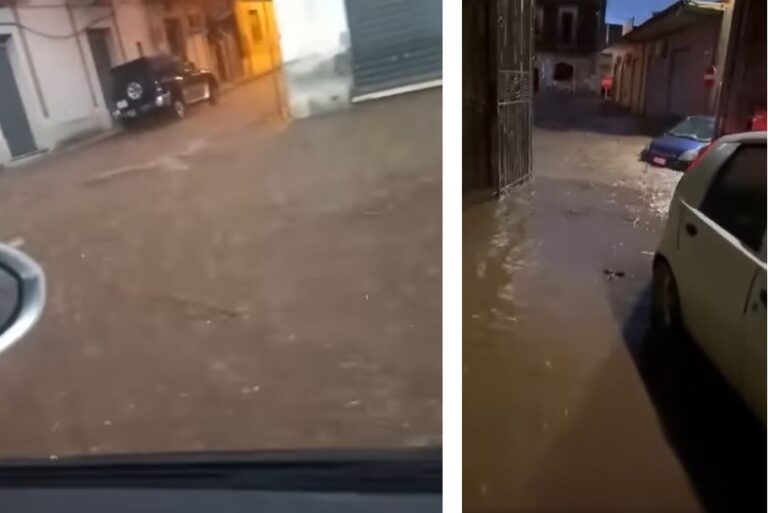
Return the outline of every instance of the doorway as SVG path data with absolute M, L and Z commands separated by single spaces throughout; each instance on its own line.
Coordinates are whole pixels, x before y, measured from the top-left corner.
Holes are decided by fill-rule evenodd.
M 22 100 L 10 58 L 12 37 L 5 35 L 0 41 L 0 128 L 7 143 L 12 157 L 17 157 L 37 151 L 36 145 Z
M 170 53 L 175 56 L 186 61 L 187 53 L 185 41 L 179 19 L 175 18 L 169 18 L 164 20 L 166 35 Z
M 87 36 L 88 40 L 102 92 L 106 108 L 111 112 L 116 108 L 112 97 L 112 88 L 111 73 L 112 61 L 110 49 L 110 43 L 111 38 L 109 29 L 87 29 Z
M 684 117 L 695 113 L 691 106 L 691 88 L 690 79 L 692 75 L 690 70 L 691 66 L 691 51 L 687 48 L 682 49 L 677 49 L 671 52 L 670 63 L 670 73 L 668 89 L 666 111 L 668 115 L 675 117 Z
M 625 81 L 625 93 L 621 96 L 626 99 L 624 105 L 631 109 L 635 90 L 636 72 L 637 57 L 633 56 L 627 56 L 629 67 L 628 80 Z
M 252 74 L 261 74 L 269 72 L 281 65 L 281 55 L 277 25 L 272 1 L 250 1 L 238 3 L 239 16 L 248 52 L 248 63 Z

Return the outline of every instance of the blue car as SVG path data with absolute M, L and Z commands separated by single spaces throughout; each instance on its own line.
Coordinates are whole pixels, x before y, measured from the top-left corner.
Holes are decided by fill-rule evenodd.
M 657 166 L 678 170 L 685 171 L 696 158 L 713 140 L 715 129 L 715 118 L 710 116 L 689 116 L 662 135 L 654 139 L 641 153 L 641 160 Z

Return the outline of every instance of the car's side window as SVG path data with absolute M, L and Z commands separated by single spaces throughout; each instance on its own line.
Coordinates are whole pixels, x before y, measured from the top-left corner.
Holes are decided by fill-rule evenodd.
M 184 62 L 178 59 L 174 59 L 174 72 L 178 75 L 180 76 L 184 76 L 187 72 Z
M 159 56 L 154 59 L 152 63 L 153 70 L 157 73 L 164 76 L 173 75 L 174 71 L 173 66 L 173 61 L 169 58 Z
M 172 75 L 179 75 L 183 74 L 184 70 L 183 62 L 178 59 L 174 57 L 166 56 L 168 57 L 161 57 L 165 74 Z
M 726 230 L 755 252 L 759 251 L 766 228 L 766 145 L 742 145 L 718 172 L 708 190 L 701 207 L 702 213 Z

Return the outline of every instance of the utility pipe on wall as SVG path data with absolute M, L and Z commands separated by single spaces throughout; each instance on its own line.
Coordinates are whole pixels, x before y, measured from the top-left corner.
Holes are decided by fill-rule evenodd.
M 71 28 L 73 32 L 82 68 L 92 101 L 94 107 L 98 107 L 98 103 L 85 57 L 85 52 L 82 45 L 80 34 L 77 29 L 76 21 L 71 6 L 67 3 L 65 3 L 65 7 Z
M 17 30 L 27 63 L 29 67 L 34 88 L 40 103 L 42 113 L 45 118 L 49 118 L 49 112 L 42 90 L 34 63 L 28 44 L 25 31 L 20 21 L 17 5 L 12 2 L 9 6 L 14 24 L 17 26 Z

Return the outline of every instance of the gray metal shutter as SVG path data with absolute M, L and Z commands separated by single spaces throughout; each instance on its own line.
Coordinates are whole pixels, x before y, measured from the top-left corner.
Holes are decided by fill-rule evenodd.
M 346 0 L 347 13 L 350 31 L 354 84 L 353 96 L 357 96 L 438 79 L 442 76 L 442 9 L 441 0 Z

